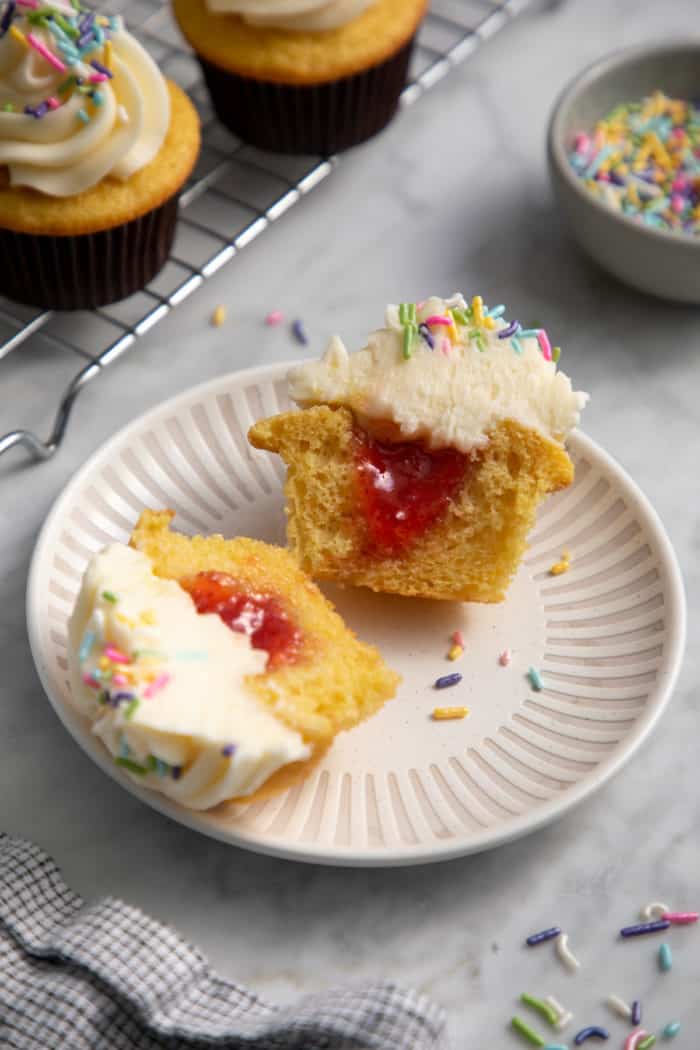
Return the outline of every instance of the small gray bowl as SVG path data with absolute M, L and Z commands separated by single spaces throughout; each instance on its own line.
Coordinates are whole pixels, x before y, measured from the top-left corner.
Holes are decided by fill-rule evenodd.
M 646 226 L 600 202 L 589 192 L 571 167 L 568 156 L 575 133 L 581 130 L 590 131 L 597 121 L 618 103 L 636 101 L 658 89 L 673 97 L 692 99 L 700 98 L 700 42 L 685 41 L 631 49 L 614 53 L 592 65 L 570 83 L 556 102 L 548 130 L 548 161 L 555 194 L 574 235 L 584 252 L 602 267 L 627 284 L 654 296 L 682 302 L 700 303 L 700 237 Z

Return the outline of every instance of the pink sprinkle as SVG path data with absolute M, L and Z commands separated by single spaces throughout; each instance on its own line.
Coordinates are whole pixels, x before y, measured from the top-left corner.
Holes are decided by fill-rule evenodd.
M 112 676 L 112 682 L 117 685 L 122 686 L 128 684 L 128 678 L 124 674 L 118 673 Z
M 682 175 L 678 175 L 672 182 L 671 187 L 672 191 L 677 192 L 687 189 L 688 185 L 688 180 Z
M 679 194 L 672 194 L 671 199 L 671 209 L 675 214 L 679 214 L 683 211 L 685 202 L 683 197 Z
M 26 37 L 28 43 L 49 63 L 60 72 L 65 72 L 67 68 L 65 64 L 42 43 L 31 31 Z
M 548 361 L 552 361 L 552 353 L 550 341 L 545 330 L 539 329 L 537 337 L 544 359 Z
M 498 660 L 500 666 L 505 667 L 509 665 L 511 661 L 511 651 L 508 649 L 504 649 L 500 654 Z
M 96 689 L 100 688 L 99 682 L 89 673 L 83 673 L 82 679 L 84 683 L 92 688 Z
M 590 149 L 591 141 L 588 135 L 582 132 L 580 132 L 575 136 L 574 145 L 576 152 L 581 153 L 586 153 Z
M 607 172 L 598 172 L 596 176 L 597 181 L 610 182 L 611 180 L 610 174 Z
M 452 635 L 452 640 L 453 644 L 457 645 L 463 648 L 465 644 L 463 633 L 459 630 L 455 630 Z
M 162 672 L 144 691 L 144 697 L 150 699 L 158 692 L 167 685 L 171 678 L 171 675 L 167 672 Z
M 452 348 L 449 340 L 447 337 L 443 337 L 441 341 L 441 351 L 445 356 L 449 356 Z
M 105 81 L 109 79 L 106 74 L 100 73 L 98 72 L 91 75 L 88 79 L 90 83 L 100 83 Z
M 643 1029 L 637 1029 L 628 1036 L 624 1044 L 624 1050 L 635 1050 L 640 1042 L 647 1037 L 648 1033 Z
M 265 320 L 266 325 L 274 327 L 280 325 L 284 320 L 284 314 L 278 310 L 271 311 L 266 317 Z
M 429 326 L 436 326 L 440 325 L 450 327 L 453 323 L 452 319 L 449 317 L 437 315 L 433 315 L 427 319 L 424 323 Z
M 116 663 L 123 663 L 127 664 L 131 662 L 131 658 L 118 648 L 112 645 L 107 645 L 105 648 L 105 655 L 112 661 Z
M 46 102 L 50 109 L 54 110 L 60 107 L 60 101 L 53 96 L 48 98 L 47 98 Z
M 675 925 L 682 925 L 694 923 L 700 918 L 700 913 L 694 912 L 689 912 L 687 913 L 667 913 L 661 916 L 661 918 L 667 920 Z
M 17 2 L 20 6 L 24 6 L 32 9 L 36 9 L 40 6 L 38 0 L 17 0 Z
M 421 311 L 424 308 L 425 304 L 425 300 L 416 303 L 416 307 L 417 311 Z

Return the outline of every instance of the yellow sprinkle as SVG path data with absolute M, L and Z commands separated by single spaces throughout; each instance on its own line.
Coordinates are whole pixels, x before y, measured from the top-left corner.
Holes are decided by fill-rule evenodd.
M 448 660 L 454 661 L 460 658 L 463 654 L 464 650 L 462 646 L 455 644 L 450 649 L 448 653 Z
M 152 625 L 156 623 L 156 619 L 155 614 L 152 610 L 145 610 L 140 614 L 140 618 L 141 622 L 148 625 Z
M 116 613 L 116 619 L 120 622 L 133 629 L 136 625 L 135 621 L 122 613 Z
M 99 665 L 100 669 L 106 670 L 110 665 L 110 660 L 104 656 L 99 659 Z
M 494 330 L 496 327 L 496 323 L 494 318 L 486 316 L 483 320 L 483 327 L 489 330 Z
M 215 309 L 211 318 L 211 324 L 215 327 L 221 327 L 224 323 L 226 319 L 226 307 L 220 303 Z
M 111 40 L 106 40 L 104 46 L 103 50 L 102 63 L 107 70 L 112 71 L 112 44 Z
M 438 707 L 433 710 L 432 715 L 433 720 L 455 720 L 462 719 L 469 715 L 469 709 L 463 705 L 458 707 Z
M 474 324 L 479 327 L 483 326 L 484 321 L 483 310 L 483 301 L 482 297 L 477 295 L 472 298 L 472 302 L 471 304 Z
M 10 33 L 13 38 L 25 46 L 29 46 L 27 40 L 25 36 L 15 25 L 10 25 Z
M 557 576 L 569 571 L 570 567 L 570 552 L 566 549 L 562 551 L 562 552 L 560 561 L 552 565 L 549 570 L 550 575 Z

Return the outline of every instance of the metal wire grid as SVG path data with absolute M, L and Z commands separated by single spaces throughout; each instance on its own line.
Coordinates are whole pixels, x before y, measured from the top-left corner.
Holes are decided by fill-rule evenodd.
M 61 359 L 60 373 L 69 368 L 71 377 L 61 396 L 50 435 L 45 441 L 27 429 L 16 429 L 0 437 L 0 456 L 19 445 L 35 460 L 48 460 L 59 448 L 80 390 L 100 376 L 156 324 L 331 173 L 340 158 L 288 157 L 264 153 L 241 143 L 215 121 L 197 62 L 183 43 L 163 0 L 117 0 L 109 9 L 124 13 L 127 24 L 141 39 L 165 74 L 188 91 L 199 111 L 202 122 L 202 152 L 196 168 L 181 198 L 179 222 L 174 248 L 166 267 L 147 287 L 127 300 L 93 311 L 65 314 L 22 307 L 0 297 L 0 362 L 25 343 L 40 344 Z M 530 4 L 532 0 L 434 0 L 417 40 L 409 81 L 402 95 L 402 105 L 410 105 Z

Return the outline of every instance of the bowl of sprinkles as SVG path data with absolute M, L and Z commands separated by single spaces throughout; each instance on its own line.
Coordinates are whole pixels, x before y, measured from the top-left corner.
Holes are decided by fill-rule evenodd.
M 556 197 L 575 239 L 590 258 L 625 283 L 654 296 L 682 302 L 700 303 L 700 41 L 637 48 L 615 53 L 592 65 L 567 86 L 555 106 L 548 130 L 548 161 Z

